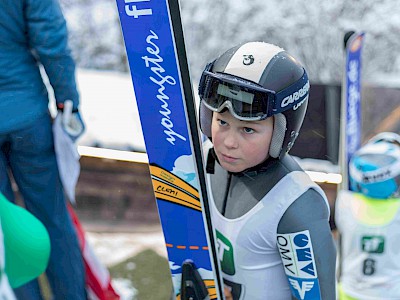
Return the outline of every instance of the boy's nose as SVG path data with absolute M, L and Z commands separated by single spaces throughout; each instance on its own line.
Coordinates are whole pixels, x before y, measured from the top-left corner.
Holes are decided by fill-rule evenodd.
M 226 135 L 224 141 L 225 146 L 228 148 L 237 148 L 238 142 L 238 140 L 236 134 L 231 129 Z

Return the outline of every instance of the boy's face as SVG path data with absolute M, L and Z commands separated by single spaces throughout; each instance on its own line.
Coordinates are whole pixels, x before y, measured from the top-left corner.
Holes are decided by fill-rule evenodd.
M 232 116 L 228 111 L 220 113 L 214 112 L 213 116 L 211 129 L 212 133 L 212 139 L 215 151 L 221 165 L 226 170 L 232 172 L 240 172 L 244 170 L 257 165 L 267 159 L 273 131 L 273 117 L 260 121 L 241 121 Z

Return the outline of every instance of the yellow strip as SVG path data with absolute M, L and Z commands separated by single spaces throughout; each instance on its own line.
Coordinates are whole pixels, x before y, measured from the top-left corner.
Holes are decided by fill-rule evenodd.
M 216 291 L 215 284 L 214 280 L 204 280 L 204 282 L 207 288 L 210 298 L 211 299 L 217 299 L 217 295 Z
M 215 281 L 213 279 L 209 279 L 207 280 L 203 280 L 207 288 L 208 287 L 215 287 Z
M 197 208 L 194 208 L 200 210 L 201 208 L 200 202 L 198 198 L 193 198 L 193 197 L 178 189 L 163 182 L 158 181 L 158 180 L 153 178 L 152 181 L 154 190 L 156 194 L 156 197 L 165 200 L 174 202 L 183 201 L 188 203 L 189 204 L 184 206 L 189 206 L 191 205 L 195 207 Z
M 171 196 L 159 193 L 156 192 L 155 195 L 157 199 L 160 199 L 171 202 L 187 207 L 197 210 L 201 211 L 201 207 L 192 203 L 179 199 L 175 198 Z
M 169 182 L 175 185 L 193 195 L 198 198 L 199 198 L 199 193 L 196 189 L 186 182 L 180 178 L 170 172 L 159 167 L 158 166 L 150 165 L 150 174 L 154 176 Z

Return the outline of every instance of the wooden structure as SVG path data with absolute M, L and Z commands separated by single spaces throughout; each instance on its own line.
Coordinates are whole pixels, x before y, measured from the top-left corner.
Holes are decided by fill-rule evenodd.
M 90 228 L 111 231 L 115 230 L 134 231 L 137 226 L 141 228 L 148 226 L 159 226 L 158 213 L 150 179 L 150 175 L 147 164 L 81 156 L 81 173 L 77 187 L 77 201 L 76 210 L 81 220 Z M 331 206 L 332 212 L 336 196 L 337 184 L 321 183 L 320 185 L 326 193 Z

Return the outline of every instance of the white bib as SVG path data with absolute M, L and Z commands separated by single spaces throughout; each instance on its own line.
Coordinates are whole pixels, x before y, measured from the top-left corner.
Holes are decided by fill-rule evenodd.
M 228 219 L 221 215 L 216 206 L 211 191 L 209 197 L 213 223 L 216 231 L 218 250 L 223 278 L 234 283 L 240 291 L 240 300 L 263 300 L 267 299 L 282 300 L 291 299 L 291 293 L 288 281 L 277 246 L 277 230 L 279 222 L 287 209 L 291 204 L 310 188 L 317 190 L 326 199 L 320 187 L 313 183 L 305 172 L 294 171 L 282 178 L 264 197 L 260 202 L 244 215 L 235 219 Z M 207 175 L 207 186 L 211 187 L 210 176 Z

